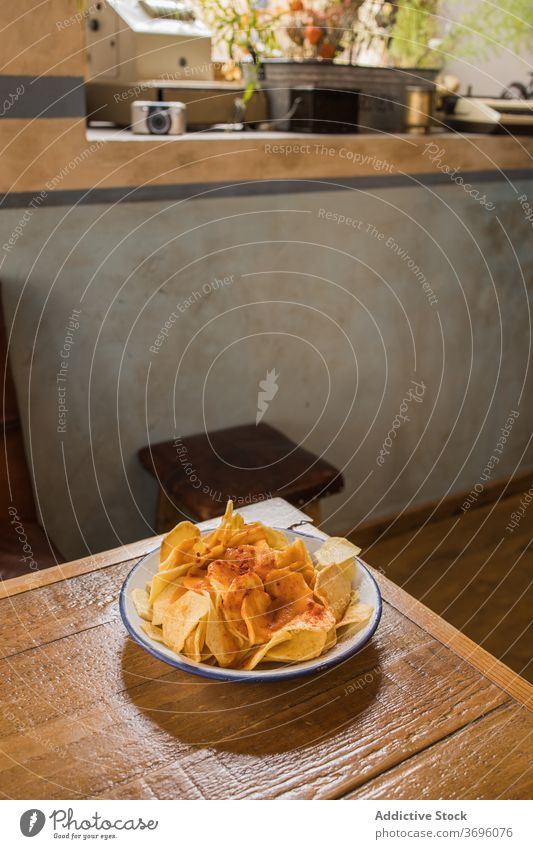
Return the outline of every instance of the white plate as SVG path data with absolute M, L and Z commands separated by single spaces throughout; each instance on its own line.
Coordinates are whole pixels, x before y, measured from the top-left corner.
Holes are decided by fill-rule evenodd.
M 359 589 L 360 601 L 373 607 L 374 611 L 368 623 L 362 628 L 351 630 L 348 626 L 335 647 L 319 658 L 291 664 L 270 664 L 262 668 L 249 671 L 222 668 L 195 662 L 184 656 L 177 654 L 163 644 L 149 638 L 142 628 L 143 620 L 139 617 L 132 599 L 132 591 L 137 588 L 144 588 L 159 569 L 159 548 L 144 557 L 131 570 L 122 587 L 119 600 L 120 612 L 124 623 L 130 635 L 140 646 L 160 660 L 183 671 L 220 681 L 243 681 L 264 682 L 290 679 L 321 672 L 346 660 L 356 654 L 368 643 L 378 626 L 382 611 L 382 602 L 379 589 L 373 577 L 359 558 L 354 558 L 356 565 L 353 587 Z M 302 537 L 311 555 L 323 544 L 323 540 L 306 534 L 282 529 L 290 542 Z

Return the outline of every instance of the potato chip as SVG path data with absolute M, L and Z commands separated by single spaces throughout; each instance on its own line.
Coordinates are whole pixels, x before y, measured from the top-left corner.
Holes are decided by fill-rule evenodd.
M 302 539 L 298 539 L 283 549 L 275 552 L 276 564 L 277 568 L 290 568 L 293 563 L 299 561 L 304 562 L 308 560 L 312 563 Z
M 197 593 L 193 591 L 188 591 L 167 608 L 163 616 L 163 637 L 165 644 L 177 653 L 181 652 L 186 638 L 196 627 L 203 618 L 208 616 L 211 602 L 208 595 Z
M 221 555 L 226 548 L 233 533 L 244 525 L 244 520 L 240 514 L 233 514 L 233 503 L 230 499 L 227 503 L 226 510 L 218 527 L 207 536 L 205 542 L 212 548 L 218 545 L 222 546 Z
M 320 630 L 304 629 L 291 630 L 285 629 L 280 633 L 286 633 L 288 638 L 269 650 L 264 656 L 264 662 L 302 662 L 319 656 L 325 647 L 327 632 Z
M 234 506 L 233 502 L 230 498 L 227 503 L 224 515 L 222 517 L 220 524 L 220 528 L 224 528 L 231 527 L 234 519 Z
M 261 540 L 253 546 L 249 547 L 250 552 L 251 564 L 254 572 L 264 581 L 267 574 L 271 571 L 276 568 L 275 552 L 268 544 L 266 540 Z
M 364 625 L 370 618 L 373 612 L 373 608 L 371 606 L 364 604 L 359 601 L 359 594 L 358 590 L 353 590 L 350 597 L 349 603 L 341 619 L 337 624 L 337 628 L 349 625 L 358 626 Z
M 284 631 L 274 633 L 268 642 L 265 643 L 250 654 L 246 656 L 242 663 L 242 670 L 253 670 L 264 658 L 266 654 L 278 644 L 283 642 L 289 638 Z
M 277 630 L 300 614 L 304 612 L 307 606 L 308 600 L 312 598 L 312 591 L 309 587 L 300 573 L 291 571 L 287 569 L 274 569 L 266 577 L 264 585 L 266 591 L 271 597 L 273 601 L 271 608 L 272 624 L 272 629 Z
M 175 582 L 168 582 L 157 596 L 152 606 L 152 616 L 151 618 L 152 624 L 158 626 L 162 624 L 165 611 L 169 606 L 177 600 L 177 594 L 180 589 L 179 585 Z
M 252 646 L 263 642 L 270 636 L 269 617 L 267 616 L 271 603 L 271 599 L 269 595 L 261 589 L 257 588 L 248 591 L 243 598 L 242 607 L 242 617 L 246 626 L 249 643 Z
M 160 564 L 159 571 L 166 571 L 178 567 L 183 566 L 187 569 L 203 561 L 197 559 L 196 555 L 198 550 L 203 551 L 206 546 L 193 536 L 184 540 L 171 550 L 167 557 Z
M 360 550 L 348 541 L 335 538 L 326 541 L 318 551 L 316 568 L 303 538 L 290 543 L 283 532 L 257 522 L 245 523 L 243 517 L 234 513 L 232 501 L 228 501 L 224 515 L 217 528 L 202 537 L 198 528 L 190 522 L 181 522 L 164 538 L 161 546 L 159 570 L 145 590 L 134 589 L 132 598 L 147 635 L 195 662 L 251 671 L 260 663 L 292 663 L 317 657 L 335 647 L 339 629 L 351 626 L 356 628 L 368 621 L 373 609 L 359 602 L 358 593 L 351 588 L 355 556 Z
M 203 591 L 211 592 L 212 590 L 211 585 L 207 577 L 207 570 L 197 570 L 191 569 L 186 575 L 181 578 L 184 587 L 198 592 Z
M 170 602 L 172 603 L 176 601 L 183 595 L 187 592 L 188 588 L 182 584 L 183 578 L 179 578 L 174 585 L 174 591 L 170 597 Z
M 315 578 L 315 570 L 313 562 L 302 539 L 298 539 L 283 550 L 275 553 L 276 563 L 277 568 L 288 568 L 292 570 L 301 572 L 309 586 L 313 586 Z
M 226 622 L 232 631 L 236 629 L 241 636 L 247 637 L 247 629 L 242 614 L 241 610 L 244 599 L 253 590 L 262 591 L 263 585 L 259 577 L 250 571 L 241 575 L 237 575 L 232 581 L 228 589 L 222 593 L 222 608 Z
M 233 544 L 227 548 L 224 555 L 224 559 L 218 562 L 226 564 L 225 568 L 228 574 L 233 573 L 234 578 L 235 577 L 246 572 L 254 572 L 263 580 L 266 573 L 275 567 L 275 561 L 274 552 L 270 549 L 265 541 L 261 540 L 256 545 L 248 544 L 244 544 L 234 547 Z
M 266 662 L 291 662 L 308 660 L 320 655 L 324 649 L 327 638 L 335 624 L 333 616 L 322 606 L 308 599 L 305 611 L 297 616 L 283 628 L 273 634 L 276 639 L 273 644 L 269 646 L 260 659 Z
M 220 558 L 224 553 L 225 549 L 222 544 L 217 544 L 209 547 L 209 560 L 211 561 Z
M 333 564 L 340 564 L 355 557 L 360 553 L 361 549 L 344 538 L 332 537 L 325 541 L 321 547 L 315 553 L 315 558 L 318 570 L 326 566 Z
M 242 655 L 241 644 L 228 629 L 223 618 L 222 612 L 217 609 L 215 605 L 211 602 L 208 618 L 205 639 L 205 644 L 209 651 L 215 658 L 219 666 L 226 667 L 237 666 Z
M 211 585 L 217 593 L 223 593 L 227 591 L 233 581 L 241 572 L 238 565 L 231 560 L 216 560 L 209 564 L 207 571 L 207 575 Z
M 150 603 L 153 605 L 160 594 L 170 583 L 177 587 L 177 579 L 186 574 L 188 570 L 187 566 L 182 565 L 173 569 L 156 573 L 152 580 L 150 592 Z
M 200 539 L 195 542 L 189 552 L 189 558 L 185 558 L 185 560 L 190 559 L 191 563 L 191 569 L 197 570 L 205 567 L 206 565 L 213 557 L 211 549 L 204 540 Z
M 158 642 L 164 643 L 163 638 L 162 628 L 153 625 L 147 622 L 143 622 L 141 626 L 147 635 L 152 639 Z
M 178 547 L 184 542 L 190 539 L 197 540 L 200 538 L 200 532 L 198 527 L 189 521 L 182 521 L 175 526 L 164 538 L 161 544 L 160 555 L 160 563 L 164 562 L 171 552 Z
M 138 614 L 143 620 L 151 621 L 152 617 L 152 613 L 149 596 L 148 592 L 140 588 L 137 588 L 132 591 L 132 598 Z
M 226 546 L 228 547 L 237 548 L 242 545 L 252 545 L 265 538 L 261 528 L 258 524 L 249 524 L 251 525 L 246 525 L 241 528 L 228 533 L 226 539 Z
M 265 579 L 265 589 L 274 599 L 293 604 L 300 603 L 302 610 L 306 607 L 307 599 L 312 597 L 312 592 L 301 574 L 297 572 L 293 572 L 287 568 L 283 569 L 277 568 L 268 573 Z
M 264 534 L 264 539 L 270 548 L 276 550 L 282 550 L 288 547 L 289 544 L 286 535 L 281 531 L 261 524 L 261 527 Z
M 326 637 L 326 641 L 324 647 L 324 652 L 328 651 L 336 645 L 337 641 L 337 631 L 336 627 L 332 627 L 328 632 Z
M 183 646 L 182 653 L 186 655 L 192 660 L 199 663 L 204 659 L 203 650 L 207 626 L 207 619 L 205 618 L 200 621 L 196 627 L 186 638 Z
M 286 626 L 287 629 L 304 628 L 315 630 L 322 630 L 328 633 L 335 625 L 335 620 L 333 614 L 322 605 L 309 599 L 304 612 L 300 614 Z
M 317 574 L 314 590 L 315 597 L 331 611 L 337 622 L 341 619 L 348 605 L 350 599 L 354 566 L 352 559 L 340 564 L 332 563 L 322 568 Z

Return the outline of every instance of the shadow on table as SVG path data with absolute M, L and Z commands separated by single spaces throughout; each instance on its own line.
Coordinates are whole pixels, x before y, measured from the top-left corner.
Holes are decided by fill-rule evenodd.
M 331 670 L 300 679 L 268 684 L 214 682 L 171 669 L 165 664 L 149 656 L 129 639 L 123 651 L 122 668 L 126 689 L 124 696 L 141 711 L 150 722 L 183 744 L 245 754 L 264 755 L 285 752 L 315 744 L 339 733 L 373 705 L 382 680 L 379 653 L 372 643 L 354 657 Z

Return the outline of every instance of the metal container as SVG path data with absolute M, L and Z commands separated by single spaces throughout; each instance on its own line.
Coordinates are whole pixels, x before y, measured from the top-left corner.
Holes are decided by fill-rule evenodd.
M 433 123 L 435 93 L 434 88 L 430 88 L 426 86 L 407 86 L 405 96 L 405 105 L 404 128 L 407 133 L 420 135 L 428 133 Z
M 401 132 L 404 126 L 406 87 L 417 85 L 432 89 L 439 69 L 416 68 L 412 69 L 381 67 L 352 66 L 312 60 L 301 62 L 269 59 L 262 63 L 262 85 L 267 97 L 270 120 L 277 122 L 276 129 L 289 131 L 289 121 L 280 120 L 289 113 L 291 102 L 291 90 L 296 87 L 314 86 L 323 90 L 342 91 L 358 91 L 359 132 L 374 131 Z
M 290 132 L 297 132 L 332 134 L 352 134 L 358 132 L 358 91 L 340 91 L 324 90 L 315 86 L 297 86 L 291 90 L 291 105 Z

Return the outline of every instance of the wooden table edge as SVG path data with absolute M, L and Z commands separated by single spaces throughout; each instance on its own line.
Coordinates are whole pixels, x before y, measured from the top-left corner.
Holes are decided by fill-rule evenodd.
M 158 548 L 164 535 L 156 535 L 85 557 L 13 578 L 0 582 L 0 600 L 25 592 L 85 574 L 123 562 L 141 557 Z M 294 521 L 283 526 L 287 529 L 304 525 L 316 536 L 327 536 L 313 526 L 308 516 L 298 509 L 289 504 L 283 499 L 276 497 L 239 510 L 243 516 L 252 518 L 251 511 L 266 504 L 274 508 L 287 508 Z M 207 530 L 216 526 L 220 518 L 215 518 L 198 524 L 201 529 Z
M 365 563 L 377 580 L 385 600 L 413 622 L 455 653 L 507 693 L 515 700 L 529 709 L 533 709 L 533 685 L 455 627 L 393 582 Z
M 30 573 L 3 581 L 0 587 L 0 600 L 22 593 L 76 577 L 130 560 L 139 558 L 156 549 L 160 544 L 162 536 L 155 536 L 106 551 Z
M 533 709 L 533 685 L 426 606 L 371 566 L 365 563 L 377 581 L 384 599 L 409 619 L 506 692 L 515 700 L 529 709 Z M 4 581 L 0 589 L 0 600 L 118 564 L 142 557 L 159 546 L 162 536 L 155 536 L 84 558 Z M 315 536 L 326 538 L 326 534 L 308 522 L 299 522 L 294 525 Z

